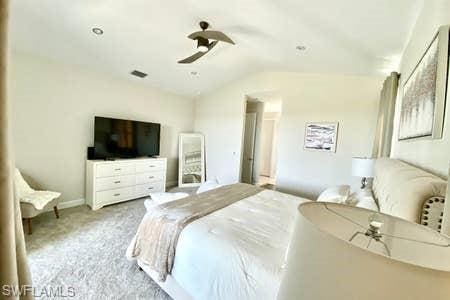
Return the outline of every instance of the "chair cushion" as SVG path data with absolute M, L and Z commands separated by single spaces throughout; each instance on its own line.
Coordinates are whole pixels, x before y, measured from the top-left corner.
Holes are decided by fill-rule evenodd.
M 57 198 L 60 197 L 61 193 L 48 191 L 35 191 L 33 192 L 25 195 L 20 198 L 20 202 L 29 203 L 33 205 L 37 210 L 42 210 L 48 203 Z

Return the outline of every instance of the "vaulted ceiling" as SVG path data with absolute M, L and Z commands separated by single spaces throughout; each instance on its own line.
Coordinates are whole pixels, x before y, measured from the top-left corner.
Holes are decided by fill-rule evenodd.
M 190 97 L 211 90 L 248 74 L 263 71 L 289 71 L 377 76 L 385 74 L 395 69 L 424 0 L 313 0 L 230 0 L 224 1 L 208 0 L 77 0 L 13 0 L 12 5 L 11 41 L 13 49 L 72 64 L 80 65 L 105 73 Z M 220 43 L 208 54 L 193 64 L 181 65 L 176 61 L 195 53 L 195 43 L 186 36 L 198 29 L 198 23 L 201 19 L 211 23 L 211 29 L 223 31 L 235 41 L 236 45 Z M 134 68 L 149 74 L 143 80 L 129 74 Z M 103 28 L 104 35 L 95 35 L 92 31 L 93 27 Z M 297 45 L 307 47 L 303 51 L 296 49 Z

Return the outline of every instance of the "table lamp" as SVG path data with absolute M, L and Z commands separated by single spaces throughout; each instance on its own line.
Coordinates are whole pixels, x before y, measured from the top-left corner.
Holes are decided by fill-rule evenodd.
M 368 180 L 366 179 L 371 178 L 374 176 L 374 165 L 375 159 L 362 157 L 355 157 L 353 158 L 352 159 L 352 176 L 358 177 L 362 177 L 361 184 L 361 189 L 363 189 L 367 186 Z
M 450 299 L 450 239 L 429 228 L 399 218 L 352 206 L 321 202 L 307 202 L 299 206 L 293 237 L 288 250 L 286 267 L 284 271 L 277 299 L 282 300 L 306 299 L 311 300 L 398 300 L 402 299 L 415 300 L 431 299 L 436 300 Z

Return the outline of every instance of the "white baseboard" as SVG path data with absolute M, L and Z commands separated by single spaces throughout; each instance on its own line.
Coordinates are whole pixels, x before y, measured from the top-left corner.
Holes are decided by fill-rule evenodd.
M 77 199 L 73 200 L 60 202 L 58 205 L 58 209 L 64 209 L 72 207 L 80 206 L 86 204 L 86 203 L 85 199 L 81 198 L 82 199 Z

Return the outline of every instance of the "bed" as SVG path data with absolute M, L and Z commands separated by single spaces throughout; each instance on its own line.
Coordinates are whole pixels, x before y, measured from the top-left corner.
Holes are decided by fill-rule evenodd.
M 252 194 L 192 221 L 181 230 L 175 242 L 176 249 L 172 266 L 164 278 L 140 255 L 130 255 L 136 244 L 132 242 L 127 252 L 127 257 L 136 259 L 139 266 L 175 300 L 188 299 L 276 299 L 282 278 L 286 254 L 291 238 L 294 226 L 296 207 L 301 203 L 309 200 L 281 193 L 276 191 L 258 189 Z M 376 162 L 373 192 L 381 211 L 415 222 L 420 222 L 420 217 L 424 203 L 434 196 L 445 197 L 446 182 L 436 176 L 397 160 L 389 159 L 381 159 Z M 215 193 L 229 195 L 234 186 L 227 186 L 205 193 L 206 198 Z M 249 185 L 239 184 L 241 188 Z
M 137 264 L 174 299 L 275 299 L 281 282 L 281 277 L 284 266 L 286 251 L 292 234 L 295 218 L 296 207 L 301 203 L 308 200 L 271 190 L 260 190 L 255 194 L 236 202 L 196 220 L 188 224 L 181 232 L 177 241 L 176 252 L 172 270 L 164 280 L 160 280 L 158 273 L 153 270 L 141 258 L 137 257 Z
M 445 201 L 447 186 L 447 181 L 431 173 L 402 161 L 396 159 L 382 158 L 376 160 L 375 165 L 373 185 L 373 194 L 381 212 L 395 216 L 414 222 L 429 226 L 432 223 L 425 224 L 423 217 L 430 219 L 435 218 L 442 219 L 441 212 L 436 216 L 423 216 L 427 206 L 442 205 Z M 435 229 L 441 229 L 438 225 Z M 435 202 L 438 198 L 440 203 Z M 431 200 L 433 204 L 428 204 Z

